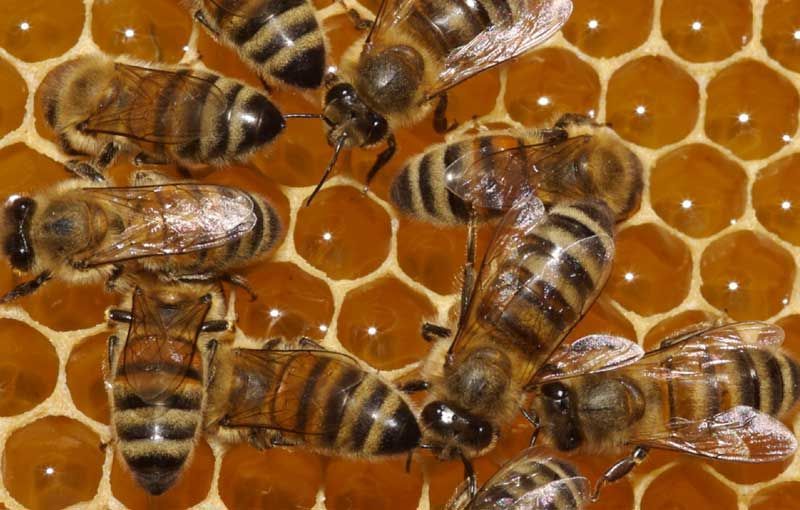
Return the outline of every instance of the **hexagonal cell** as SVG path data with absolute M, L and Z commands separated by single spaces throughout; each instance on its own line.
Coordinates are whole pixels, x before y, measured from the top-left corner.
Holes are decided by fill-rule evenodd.
M 92 15 L 92 38 L 104 52 L 115 55 L 124 54 L 147 61 L 169 63 L 177 63 L 182 57 L 192 29 L 192 20 L 187 10 L 182 8 L 178 3 L 166 0 L 107 0 L 94 3 Z
M 102 423 L 108 424 L 110 420 L 110 410 L 108 396 L 104 382 L 104 368 L 107 362 L 108 350 L 108 332 L 85 339 L 71 351 L 66 368 L 67 385 L 73 400 L 77 408 L 89 417 Z
M 763 235 L 755 232 L 739 231 L 725 236 L 711 243 L 703 253 L 700 267 L 702 279 L 701 293 L 712 305 L 732 318 L 738 320 L 763 320 L 775 315 L 788 304 L 796 269 L 793 255 Z
M 59 362 L 54 348 L 48 339 L 40 333 L 24 323 L 9 319 L 0 319 L 0 416 L 11 416 L 30 410 L 50 396 L 55 387 L 58 374 Z
M 661 30 L 664 38 L 678 55 L 691 62 L 707 62 L 725 59 L 741 49 L 749 42 L 752 36 L 752 10 L 750 0 L 707 0 L 700 2 L 689 0 L 664 0 L 661 12 Z
M 325 480 L 325 500 L 327 510 L 370 510 L 383 507 L 388 501 L 392 502 L 392 509 L 405 510 L 417 509 L 422 489 L 422 475 L 417 463 L 412 463 L 410 473 L 405 471 L 405 460 L 381 461 L 377 463 L 339 459 L 334 459 L 327 465 Z
M 766 463 L 748 463 L 717 461 L 707 461 L 708 464 L 727 479 L 742 485 L 749 485 L 766 482 L 774 479 L 786 470 L 792 463 L 793 459 L 791 457 L 782 461 Z M 772 507 L 777 509 L 782 507 Z
M 531 53 L 508 67 L 508 87 L 504 99 L 507 110 L 514 119 L 530 127 L 546 127 L 565 113 L 578 113 L 586 115 L 594 115 L 599 105 L 601 86 L 599 79 L 593 68 L 570 51 L 556 48 L 547 48 Z
M 239 80 L 255 87 L 263 87 L 256 73 L 253 71 L 238 57 L 237 53 L 230 48 L 218 43 L 203 29 L 198 26 L 197 51 L 202 57 L 203 64 L 211 70 L 225 76 Z
M 226 452 L 222 462 L 219 483 L 220 496 L 228 508 L 310 508 L 314 506 L 318 489 L 322 486 L 323 472 L 321 458 L 301 450 L 271 449 L 260 453 L 248 445 L 237 445 Z
M 705 125 L 705 131 L 709 138 L 726 147 L 739 157 L 748 160 L 765 158 L 780 149 L 796 133 L 799 98 L 796 90 L 791 81 L 756 60 L 743 60 L 729 66 L 718 73 L 708 84 Z
M 332 294 L 326 282 L 310 275 L 292 263 L 278 262 L 258 263 L 254 268 L 243 273 L 258 297 L 256 301 L 251 300 L 248 294 L 237 290 L 236 310 L 238 315 L 237 325 L 247 334 L 260 338 L 269 338 L 280 336 L 293 339 L 301 335 L 322 339 L 330 323 L 334 310 Z
M 569 21 L 561 31 L 566 39 L 586 53 L 596 57 L 612 57 L 633 50 L 645 42 L 651 30 L 653 18 L 653 2 L 649 0 L 582 0 L 574 2 L 574 9 Z
M 668 311 L 681 303 L 687 296 L 691 282 L 692 261 L 690 252 L 685 243 L 665 229 L 653 224 L 643 224 L 630 227 L 617 234 L 614 264 L 605 292 L 626 308 L 641 315 L 651 315 Z
M 785 334 L 785 339 L 782 347 L 800 361 L 800 315 L 795 314 L 784 317 L 777 321 L 777 325 L 781 326 L 784 330 Z
M 424 321 L 435 318 L 435 308 L 425 295 L 420 294 L 393 277 L 383 277 L 352 290 L 345 296 L 338 321 L 338 337 L 343 346 L 354 355 L 380 370 L 396 369 L 423 358 L 430 347 L 421 335 L 421 327 Z
M 766 49 L 768 54 L 786 68 L 793 71 L 800 71 L 800 45 L 798 41 L 800 37 L 798 30 L 800 26 L 800 3 L 784 0 L 770 0 L 764 9 L 762 19 L 762 44 Z
M 752 497 L 748 510 L 773 510 L 797 508 L 800 503 L 800 482 L 793 481 L 773 485 L 762 489 Z
M 195 447 L 193 456 L 185 467 L 176 484 L 160 496 L 153 496 L 140 487 L 118 456 L 115 454 L 111 470 L 111 488 L 113 495 L 129 509 L 134 510 L 148 510 L 153 508 L 176 509 L 185 509 L 197 504 L 205 499 L 210 489 L 214 468 L 214 454 L 206 441 L 201 439 Z
M 736 510 L 738 506 L 736 493 L 703 469 L 698 462 L 682 462 L 659 475 L 646 489 L 641 501 L 641 510 L 661 510 L 670 506 L 674 508 L 702 508 L 706 510 Z
M 680 147 L 662 156 L 650 170 L 650 198 L 653 209 L 667 224 L 692 237 L 708 237 L 727 227 L 744 214 L 747 197 L 747 175 L 741 167 L 714 148 L 701 144 L 693 144 Z
M 90 429 L 76 420 L 59 416 L 50 416 L 35 421 L 13 432 L 7 439 L 3 454 L 2 470 L 5 487 L 14 499 L 31 510 L 60 508 L 95 498 L 101 477 L 104 457 L 99 436 Z
M 646 56 L 626 63 L 612 75 L 608 85 L 606 119 L 623 138 L 645 147 L 656 148 L 679 141 L 689 134 L 694 127 L 698 116 L 699 104 L 699 89 L 693 78 L 680 67 L 669 59 L 661 56 Z
M 0 137 L 19 127 L 24 117 L 28 90 L 27 85 L 23 79 L 12 65 L 4 59 L 0 59 L 0 93 L 4 99 L 0 106 Z
M 319 193 L 310 207 L 304 207 L 298 212 L 294 238 L 297 252 L 312 265 L 321 270 L 334 279 L 353 279 L 367 275 L 379 267 L 388 256 L 391 237 L 390 217 L 383 208 L 355 188 L 348 186 L 338 186 L 324 189 Z
M 83 0 L 67 0 L 56 2 L 48 0 L 7 0 L 0 7 L 0 45 L 16 57 L 29 62 L 43 60 L 60 55 L 76 44 L 83 28 L 85 12 Z
M 752 190 L 753 205 L 759 222 L 767 229 L 790 243 L 800 246 L 800 183 L 796 180 L 797 173 L 800 169 L 800 155 L 794 154 L 776 161 L 759 171 Z
M 493 110 L 500 91 L 500 81 L 499 76 L 501 67 L 483 72 L 451 89 L 448 93 L 448 106 L 446 114 L 449 123 L 462 123 L 489 113 Z M 508 66 L 508 71 L 513 71 L 517 64 L 511 62 Z M 430 122 L 427 118 L 424 122 Z
M 687 310 L 664 319 L 651 328 L 646 335 L 643 343 L 643 347 L 646 351 L 650 351 L 659 347 L 662 341 L 679 331 L 691 326 L 709 321 L 715 318 L 707 312 L 696 310 Z
M 624 337 L 633 341 L 637 340 L 635 331 L 633 327 L 626 317 L 615 308 L 606 294 L 602 293 L 595 303 L 592 305 L 584 316 L 572 330 L 563 342 L 568 343 L 591 334 L 605 333 Z

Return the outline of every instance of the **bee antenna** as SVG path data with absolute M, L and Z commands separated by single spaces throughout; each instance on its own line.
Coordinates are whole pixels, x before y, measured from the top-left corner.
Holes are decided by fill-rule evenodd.
M 283 117 L 286 119 L 320 119 L 323 117 L 322 114 L 304 113 L 292 113 L 288 114 L 284 114 Z
M 0 298 L 0 304 L 5 304 L 18 298 L 26 296 L 34 292 L 43 284 L 52 278 L 52 274 L 49 270 L 45 270 L 34 279 L 20 284 Z
M 464 466 L 464 471 L 465 477 L 468 481 L 469 486 L 470 498 L 474 498 L 477 493 L 477 482 L 473 467 L 471 463 L 463 453 L 464 452 L 459 452 L 462 462 Z
M 327 179 L 338 158 L 340 152 L 343 147 L 347 137 L 346 135 L 343 135 L 337 139 L 333 155 L 320 180 L 316 187 L 306 201 L 305 205 L 308 207 Z

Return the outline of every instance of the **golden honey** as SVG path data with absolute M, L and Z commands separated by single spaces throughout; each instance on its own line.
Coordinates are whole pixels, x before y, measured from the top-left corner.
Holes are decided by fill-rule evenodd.
M 722 316 L 776 321 L 786 329 L 786 348 L 800 357 L 800 296 L 795 280 L 800 247 L 800 144 L 796 141 L 799 100 L 795 71 L 800 71 L 800 2 L 785 0 L 574 0 L 574 14 L 559 36 L 517 62 L 491 70 L 451 90 L 449 119 L 459 124 L 453 135 L 483 128 L 547 126 L 565 112 L 585 113 L 612 125 L 644 161 L 646 187 L 641 210 L 620 228 L 616 261 L 608 287 L 568 338 L 602 332 L 634 338 L 649 350 L 673 330 Z M 102 368 L 106 354 L 103 312 L 119 299 L 97 287 L 72 287 L 51 281 L 38 293 L 0 310 L 0 508 L 60 508 L 82 502 L 90 508 L 212 508 L 441 509 L 464 474 L 459 463 L 439 463 L 424 453 L 414 453 L 410 474 L 403 458 L 377 463 L 335 459 L 289 450 L 257 451 L 248 446 L 221 447 L 211 438 L 202 440 L 184 478 L 164 496 L 153 498 L 142 492 L 112 455 Z M 440 229 L 399 217 L 386 201 L 389 184 L 406 158 L 441 140 L 428 120 L 397 132 L 399 152 L 363 195 L 363 181 L 377 151 L 343 153 L 331 181 L 309 209 L 302 206 L 331 156 L 319 120 L 289 120 L 280 140 L 246 164 L 196 175 L 204 181 L 240 186 L 270 198 L 287 230 L 273 259 L 244 272 L 258 299 L 235 289 L 238 328 L 256 338 L 304 335 L 356 356 L 389 377 L 411 378 L 429 347 L 417 332 L 422 320 L 452 325 L 457 313 L 465 234 L 463 228 Z M 176 0 L 5 0 L 0 8 L 0 195 L 37 192 L 66 178 L 63 156 L 44 124 L 37 90 L 43 77 L 57 64 L 76 55 L 98 50 L 166 63 L 197 64 L 261 87 L 256 75 L 196 26 Z M 764 465 L 712 462 L 654 451 L 631 477 L 609 487 L 594 509 L 636 510 L 764 510 L 800 508 L 800 461 Z M 359 34 L 339 3 L 319 0 L 334 64 Z M 518 418 L 491 454 L 474 462 L 481 482 L 527 443 L 531 426 Z M 273 100 L 287 113 L 319 112 L 320 95 L 274 91 Z M 613 457 L 574 458 L 583 472 L 594 479 L 613 461 Z M 4 259 L 0 264 L 2 292 L 19 282 Z M 121 160 L 110 172 L 121 183 L 128 178 L 133 166 Z M 484 251 L 492 231 L 482 229 L 478 254 Z M 360 2 L 374 12 L 377 0 Z

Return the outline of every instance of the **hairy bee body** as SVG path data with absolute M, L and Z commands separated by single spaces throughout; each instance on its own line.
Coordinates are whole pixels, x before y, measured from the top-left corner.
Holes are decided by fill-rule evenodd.
M 613 214 L 603 202 L 589 200 L 556 205 L 537 223 L 528 230 L 517 234 L 517 242 L 505 256 L 491 261 L 480 272 L 492 275 L 491 279 L 480 284 L 482 289 L 478 302 L 473 304 L 474 316 L 456 338 L 455 349 L 449 353 L 438 382 L 432 387 L 433 399 L 422 411 L 422 421 L 429 425 L 427 432 L 436 436 L 450 429 L 436 430 L 446 407 L 470 416 L 496 430 L 514 416 L 522 398 L 523 389 L 593 302 L 608 277 L 613 251 Z M 462 453 L 473 456 L 487 447 L 475 448 L 462 444 L 451 444 Z M 441 438 L 438 442 L 449 443 Z
M 348 357 L 316 347 L 292 349 L 273 343 L 262 349 L 233 349 L 223 354 L 215 370 L 215 377 L 209 396 L 209 426 L 217 430 L 222 437 L 232 441 L 247 441 L 260 448 L 275 446 L 301 446 L 324 454 L 357 457 L 373 457 L 407 453 L 418 446 L 420 434 L 416 419 L 399 391 L 376 375 L 365 371 Z
M 213 285 L 183 284 L 169 286 L 158 284 L 147 288 L 142 295 L 127 299 L 127 306 L 133 306 L 133 318 L 127 335 L 121 326 L 118 335 L 110 339 L 108 370 L 110 383 L 111 425 L 116 450 L 139 484 L 153 495 L 162 494 L 174 484 L 191 459 L 195 445 L 202 430 L 207 378 L 205 340 L 198 341 L 199 328 L 205 319 L 221 319 L 225 313 L 220 287 Z M 203 295 L 211 296 L 207 306 L 198 305 Z M 191 316 L 179 317 L 182 310 L 191 310 Z M 135 309 L 143 302 L 148 302 L 147 310 Z M 114 340 L 128 336 L 124 343 Z
M 326 53 L 324 36 L 313 5 L 307 0 L 193 0 L 191 4 L 193 9 L 199 10 L 204 21 L 223 43 L 235 49 L 242 60 L 253 68 L 265 79 L 274 79 L 291 86 L 303 89 L 314 89 L 322 84 L 325 71 Z
M 405 214 L 436 224 L 464 224 L 469 216 L 468 204 L 463 197 L 448 189 L 448 176 L 461 176 L 466 172 L 483 178 L 479 189 L 475 185 L 473 194 L 480 194 L 479 203 L 495 201 L 490 195 L 506 192 L 507 183 L 497 182 L 498 179 L 515 179 L 511 172 L 524 172 L 527 183 L 541 201 L 548 207 L 559 201 L 593 197 L 605 201 L 614 213 L 616 221 L 624 220 L 635 211 L 641 198 L 643 183 L 641 162 L 608 127 L 597 125 L 570 114 L 570 122 L 559 121 L 554 128 L 517 131 L 502 131 L 470 136 L 448 143 L 437 144 L 410 159 L 394 179 L 390 194 L 393 203 Z M 498 164 L 499 157 L 507 158 L 510 153 L 517 156 L 513 169 Z
M 675 442 L 684 424 L 711 423 L 713 417 L 739 406 L 746 406 L 775 417 L 784 416 L 800 399 L 800 364 L 780 349 L 742 345 L 733 348 L 729 343 L 703 343 L 702 339 L 688 351 L 681 351 L 681 344 L 667 345 L 647 355 L 636 363 L 604 373 L 588 374 L 541 386 L 532 402 L 532 407 L 541 420 L 540 441 L 562 450 L 592 452 L 617 453 L 638 444 L 659 443 L 672 434 Z M 740 323 L 726 326 L 744 339 L 752 333 L 751 323 Z M 744 426 L 743 422 L 730 424 L 724 426 Z
M 148 67 L 123 64 L 101 56 L 83 56 L 63 63 L 45 78 L 42 86 L 46 121 L 58 136 L 62 149 L 69 155 L 88 155 L 95 158 L 94 164 L 100 168 L 109 165 L 119 150 L 131 152 L 144 161 L 163 163 L 172 161 L 187 165 L 211 164 L 219 165 L 242 159 L 269 142 L 281 132 L 285 124 L 283 117 L 267 97 L 255 89 L 237 81 L 211 73 L 176 67 Z

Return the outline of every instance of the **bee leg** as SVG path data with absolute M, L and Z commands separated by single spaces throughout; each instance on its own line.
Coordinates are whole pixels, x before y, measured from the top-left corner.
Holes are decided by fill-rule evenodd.
M 553 127 L 563 129 L 572 126 L 589 125 L 598 127 L 602 125 L 598 123 L 591 117 L 577 113 L 568 113 L 561 116 Z
M 430 342 L 434 341 L 438 338 L 449 338 L 452 334 L 452 330 L 443 326 L 436 325 L 431 323 L 426 322 L 422 325 L 421 332 L 422 336 L 426 341 Z
M 264 343 L 262 347 L 263 350 L 277 350 L 283 342 L 283 337 L 277 337 L 272 339 L 271 339 Z
M 206 372 L 207 370 L 208 376 L 206 382 L 206 388 L 210 388 L 215 378 L 216 372 L 214 362 L 218 346 L 218 342 L 215 338 L 206 343 L 207 355 Z
M 106 168 L 112 164 L 118 155 L 120 149 L 119 145 L 114 142 L 109 142 L 102 149 L 94 161 L 94 165 L 96 168 L 101 170 Z
M 129 311 L 118 309 L 110 309 L 109 312 L 108 317 L 110 321 L 129 324 L 132 322 L 133 318 L 132 313 Z
M 436 132 L 441 134 L 450 131 L 459 125 L 455 122 L 448 126 L 446 115 L 446 112 L 448 104 L 447 93 L 443 93 L 438 96 L 438 101 L 434 111 L 433 120 L 433 126 Z
M 0 304 L 8 303 L 9 302 L 33 293 L 43 284 L 51 278 L 52 274 L 48 271 L 43 271 L 33 280 L 21 283 L 6 294 L 0 298 Z
M 372 180 L 381 168 L 386 165 L 393 156 L 396 151 L 396 140 L 393 134 L 390 134 L 387 140 L 387 148 L 378 155 L 375 162 L 367 175 L 364 189 L 364 193 L 366 193 Z
M 303 348 L 311 350 L 327 350 L 323 346 L 311 339 L 307 337 L 300 337 L 298 340 L 298 345 Z
M 329 176 L 338 159 L 339 154 L 343 147 L 346 141 L 346 136 L 341 136 L 336 142 L 334 149 L 334 152 L 320 180 L 315 188 L 306 200 L 305 204 L 306 208 L 310 205 L 316 195 L 321 189 L 323 185 Z
M 105 283 L 105 287 L 106 291 L 111 292 L 115 290 L 117 280 L 122 276 L 124 269 L 122 265 L 118 264 L 114 264 L 111 273 Z
M 477 481 L 472 464 L 466 457 L 463 453 L 460 453 L 461 458 L 464 468 L 464 474 L 465 478 L 468 482 L 469 492 L 471 500 L 476 496 L 477 492 Z
M 238 275 L 226 274 L 228 275 L 223 275 L 220 279 L 229 283 L 230 284 L 241 288 L 249 294 L 251 298 L 251 301 L 255 301 L 259 298 L 250 286 L 248 282 L 245 278 Z
M 135 166 L 152 165 L 167 165 L 170 161 L 164 158 L 152 155 L 142 151 L 136 154 L 133 159 L 133 163 Z
M 633 469 L 644 460 L 649 452 L 649 449 L 645 447 L 636 447 L 630 455 L 618 461 L 608 469 L 600 479 L 596 483 L 591 499 L 592 502 L 596 502 L 599 498 L 599 493 L 604 486 L 619 480 L 630 473 Z
M 202 324 L 200 328 L 200 332 L 205 333 L 222 332 L 227 330 L 232 326 L 229 322 L 225 320 L 214 320 L 212 321 L 207 321 Z
M 108 373 L 108 377 L 110 380 L 113 369 L 116 357 L 116 353 L 119 342 L 119 337 L 115 335 L 111 335 L 108 339 L 107 346 L 107 359 L 109 371 Z
M 96 182 L 105 182 L 105 177 L 93 166 L 85 161 L 71 160 L 66 162 L 65 167 L 66 165 L 67 170 L 74 174 L 78 177 Z
M 339 0 L 339 2 L 346 11 L 348 16 L 351 20 L 358 31 L 363 31 L 371 28 L 373 24 L 373 21 L 361 17 L 357 10 L 349 7 L 343 0 Z
M 214 28 L 211 25 L 205 17 L 201 10 L 198 9 L 194 14 L 195 20 L 205 27 L 208 31 L 216 37 L 219 37 L 219 32 Z
M 430 387 L 430 383 L 428 381 L 420 380 L 410 380 L 397 385 L 397 389 L 404 393 L 410 394 L 425 391 Z
M 246 279 L 240 276 L 227 274 L 220 275 L 215 273 L 200 273 L 196 274 L 191 274 L 181 275 L 177 277 L 178 281 L 189 283 L 196 282 L 205 282 L 219 280 L 239 287 L 249 293 L 252 301 L 256 300 L 257 296 L 249 285 Z
M 523 408 L 519 409 L 526 420 L 530 423 L 534 429 L 530 440 L 529 447 L 533 447 L 536 442 L 540 428 L 540 423 L 538 415 L 535 413 Z
M 477 235 L 477 220 L 474 208 L 470 208 L 468 224 L 466 254 L 466 260 L 463 272 L 463 281 L 460 300 L 460 309 L 458 325 L 459 331 L 463 328 L 470 304 L 472 292 L 475 282 L 475 266 Z

